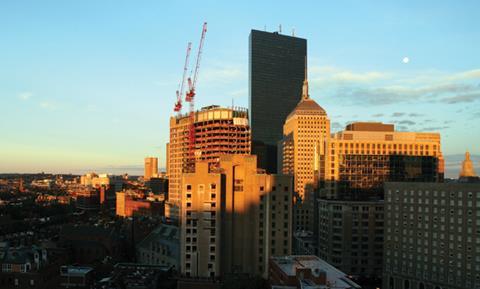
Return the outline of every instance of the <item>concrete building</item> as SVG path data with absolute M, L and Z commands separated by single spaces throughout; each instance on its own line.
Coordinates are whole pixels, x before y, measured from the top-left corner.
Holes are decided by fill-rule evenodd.
M 316 256 L 312 255 L 291 256 L 275 257 L 270 258 L 268 279 L 272 289 L 307 289 L 322 288 L 347 289 L 362 288 L 357 284 L 349 279 L 347 275 L 328 263 Z
M 154 157 L 146 157 L 144 160 L 144 180 L 147 181 L 154 177 L 157 177 L 158 175 L 158 158 Z
M 261 275 L 266 277 L 269 257 L 291 254 L 292 226 L 291 220 L 293 183 L 290 176 L 266 174 L 263 170 L 257 169 L 256 155 L 221 155 L 218 167 L 209 167 L 208 161 L 197 162 L 195 173 L 184 174 L 182 182 L 183 195 L 182 206 L 181 244 L 182 274 L 191 277 L 221 277 L 227 274 L 238 274 Z
M 279 144 L 279 155 L 281 155 L 278 166 L 279 172 L 285 174 L 294 176 L 294 185 L 296 196 L 294 212 L 294 226 L 295 230 L 303 230 L 314 231 L 314 219 L 313 215 L 314 209 L 315 192 L 319 181 L 319 177 L 323 176 L 324 172 L 320 170 L 320 164 L 326 152 L 320 151 L 321 145 L 325 142 L 329 142 L 330 132 L 330 122 L 324 109 L 313 100 L 309 96 L 307 79 L 305 79 L 302 92 L 302 99 L 286 118 L 283 130 L 283 138 Z
M 382 270 L 383 245 L 384 207 L 383 201 L 348 201 L 320 199 L 318 202 L 318 256 L 344 272 L 355 277 L 362 276 L 381 276 Z
M 383 289 L 465 289 L 480 288 L 480 237 L 479 233 L 480 223 L 480 183 L 385 183 L 385 237 L 383 283 Z
M 181 194 L 181 178 L 183 173 L 193 171 L 195 159 L 200 160 L 205 160 L 211 165 L 217 164 L 220 156 L 226 154 L 250 154 L 251 150 L 250 128 L 248 122 L 248 113 L 246 109 L 238 108 L 222 108 L 218 106 L 210 106 L 203 108 L 195 113 L 194 117 L 195 135 L 194 156 L 189 154 L 189 129 L 191 121 L 189 115 L 181 115 L 170 118 L 170 141 L 168 147 L 168 153 L 167 157 L 169 184 L 168 202 L 166 208 L 166 217 L 177 220 L 180 214 Z
M 172 267 L 179 271 L 180 269 L 180 228 L 176 226 L 164 224 L 161 224 L 136 246 L 137 263 L 152 265 L 162 265 Z
M 165 204 L 164 199 L 162 195 L 153 195 L 147 196 L 142 193 L 138 193 L 132 190 L 124 190 L 124 191 L 116 193 L 116 215 L 123 217 L 131 217 L 134 215 L 157 216 L 164 216 L 164 210 Z
M 300 38 L 281 34 L 277 32 L 272 33 L 263 31 L 252 30 L 249 37 L 249 107 L 253 144 L 253 154 L 258 156 L 259 167 L 266 169 L 268 173 L 277 173 L 277 142 L 282 139 L 283 133 L 282 128 L 287 115 L 292 111 L 300 100 L 302 84 L 305 77 L 304 70 L 306 64 L 307 46 L 307 40 Z

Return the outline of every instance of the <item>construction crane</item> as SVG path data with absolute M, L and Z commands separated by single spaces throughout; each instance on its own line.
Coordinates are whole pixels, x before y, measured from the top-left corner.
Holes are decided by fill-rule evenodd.
M 180 112 L 182 108 L 182 100 L 183 94 L 186 78 L 188 67 L 189 59 L 191 48 L 191 42 L 189 42 L 187 46 L 186 56 L 185 61 L 184 67 L 183 74 L 179 90 L 176 91 L 177 100 L 174 107 L 174 112 Z
M 189 90 L 187 91 L 185 100 L 189 103 L 189 133 L 188 137 L 189 143 L 188 149 L 190 164 L 194 167 L 195 159 L 195 128 L 194 124 L 195 120 L 194 113 L 195 115 L 194 108 L 194 99 L 196 92 L 196 86 L 200 64 L 201 56 L 204 42 L 207 29 L 207 25 L 206 21 L 203 25 L 202 32 L 200 40 L 199 45 L 195 68 L 193 76 L 193 81 L 191 77 L 188 78 L 188 82 Z

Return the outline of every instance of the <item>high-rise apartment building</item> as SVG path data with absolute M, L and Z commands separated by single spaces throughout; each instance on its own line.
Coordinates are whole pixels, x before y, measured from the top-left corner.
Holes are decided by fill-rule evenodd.
M 307 51 L 307 43 L 305 39 L 283 35 L 276 32 L 272 33 L 263 31 L 252 30 L 249 39 L 249 107 L 253 144 L 252 151 L 258 156 L 259 166 L 266 169 L 270 173 L 277 173 L 277 142 L 282 139 L 284 122 L 289 113 L 293 110 L 301 98 L 302 84 L 305 77 L 304 73 Z
M 302 99 L 286 118 L 283 130 L 283 138 L 279 143 L 279 157 L 278 168 L 284 174 L 290 175 L 294 176 L 294 187 L 298 198 L 295 203 L 294 216 L 294 226 L 295 230 L 305 230 L 314 231 L 314 226 L 313 217 L 315 197 L 315 193 L 319 181 L 320 169 L 321 160 L 318 158 L 323 158 L 324 152 L 319 150 L 324 142 L 328 142 L 330 135 L 330 122 L 324 109 L 309 97 L 308 86 L 308 81 L 305 79 L 302 91 Z
M 385 228 L 383 288 L 388 289 L 403 289 L 407 288 L 416 289 L 439 289 L 443 288 L 456 289 L 465 289 L 480 288 L 480 183 L 455 183 L 386 183 L 385 188 Z
M 166 205 L 166 216 L 172 219 L 176 219 L 180 216 L 181 192 L 181 180 L 182 174 L 191 171 L 195 160 L 207 161 L 211 166 L 215 166 L 218 162 L 221 155 L 228 154 L 250 154 L 251 148 L 250 128 L 248 122 L 248 113 L 246 109 L 240 108 L 222 108 L 218 106 L 210 106 L 203 108 L 195 113 L 194 118 L 195 135 L 194 156 L 189 153 L 189 130 L 191 123 L 191 118 L 187 115 L 181 115 L 170 118 L 170 141 L 167 148 L 168 153 L 167 157 L 169 184 L 168 201 Z
M 356 201 L 338 200 L 318 199 L 318 238 L 317 242 L 318 246 L 318 256 L 348 274 L 356 277 L 361 276 L 381 276 L 382 270 L 383 245 L 384 207 L 383 201 Z
M 157 177 L 158 173 L 158 158 L 154 157 L 146 157 L 144 160 L 144 180 L 148 181 L 149 180 L 153 177 Z
M 293 185 L 291 176 L 267 174 L 263 169 L 257 169 L 256 155 L 221 155 L 218 167 L 209 166 L 208 160 L 196 162 L 195 172 L 183 174 L 182 187 L 181 262 L 182 275 L 192 277 L 218 277 L 233 273 L 267 276 L 268 262 L 270 256 L 287 255 L 291 254 L 292 226 L 291 222 Z

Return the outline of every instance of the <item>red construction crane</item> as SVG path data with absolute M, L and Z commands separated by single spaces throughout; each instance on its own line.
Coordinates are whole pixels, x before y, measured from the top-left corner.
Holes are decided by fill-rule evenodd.
M 203 25 L 201 37 L 199 45 L 195 69 L 193 79 L 190 76 L 188 79 L 189 90 L 187 91 L 185 100 L 190 103 L 189 108 L 189 157 L 190 163 L 194 168 L 195 158 L 195 128 L 194 123 L 195 119 L 194 114 L 194 99 L 196 92 L 195 92 L 198 75 L 200 65 L 201 55 L 205 38 L 205 36 L 207 29 L 207 25 L 206 21 Z
M 186 101 L 188 102 L 192 102 L 194 98 L 195 94 L 196 83 L 198 78 L 198 74 L 200 65 L 201 55 L 205 38 L 205 37 L 207 30 L 207 25 L 206 21 L 203 25 L 201 37 L 199 45 L 197 57 L 195 70 L 193 78 L 193 81 L 191 77 L 188 78 L 188 80 L 189 90 L 186 95 Z
M 184 67 L 183 74 L 180 86 L 180 90 L 176 91 L 177 100 L 174 107 L 174 112 L 180 112 L 182 108 L 182 100 L 184 88 L 188 67 L 189 59 L 191 48 L 191 42 L 189 42 L 187 46 L 186 56 L 185 61 Z

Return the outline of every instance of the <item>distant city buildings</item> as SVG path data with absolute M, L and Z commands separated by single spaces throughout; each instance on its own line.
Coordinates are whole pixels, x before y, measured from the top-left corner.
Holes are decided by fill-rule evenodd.
M 291 255 L 292 226 L 291 222 L 293 185 L 291 176 L 271 175 L 257 169 L 257 161 L 255 156 L 242 155 L 221 155 L 218 167 L 209 167 L 208 161 L 197 162 L 195 173 L 184 174 L 182 184 L 183 199 L 182 204 L 181 244 L 182 274 L 189 277 L 218 277 L 234 273 L 267 276 L 269 256 Z
M 390 289 L 418 288 L 423 289 L 431 288 L 436 289 L 444 288 L 459 289 L 480 288 L 480 183 L 385 183 L 385 235 L 383 288 Z
M 153 177 L 157 177 L 158 175 L 158 158 L 154 157 L 146 157 L 144 160 L 144 180 L 147 181 L 151 179 Z
M 459 176 L 459 178 L 466 178 L 477 177 L 472 160 L 470 158 L 470 153 L 467 151 L 465 154 L 465 158 L 462 164 Z
M 347 275 L 325 261 L 314 255 L 289 255 L 291 256 L 274 257 L 270 257 L 268 279 L 272 289 L 297 289 L 318 288 L 351 289 L 362 288 L 350 279 Z
M 208 106 L 194 113 L 195 138 L 194 155 L 189 154 L 189 130 L 191 118 L 187 115 L 182 115 L 170 118 L 170 139 L 167 158 L 169 183 L 168 202 L 166 208 L 166 216 L 171 219 L 178 220 L 180 215 L 181 193 L 181 179 L 183 173 L 190 172 L 194 169 L 195 160 L 207 161 L 211 165 L 215 166 L 218 162 L 220 156 L 227 154 L 250 154 L 251 148 L 250 128 L 248 122 L 248 113 L 246 109 L 238 108 L 222 108 L 218 106 Z
M 277 32 L 272 33 L 264 31 L 252 30 L 249 39 L 249 109 L 253 143 L 252 148 L 253 154 L 257 155 L 260 168 L 266 169 L 268 173 L 277 173 L 277 143 L 283 138 L 283 125 L 287 117 L 301 99 L 302 91 L 302 84 L 305 78 L 305 72 L 307 49 L 307 40 L 300 38 L 284 35 Z
M 116 215 L 123 217 L 131 217 L 135 215 L 140 216 L 140 215 L 149 216 L 164 216 L 164 199 L 163 195 L 145 195 L 145 193 L 134 190 L 124 190 L 116 193 Z

